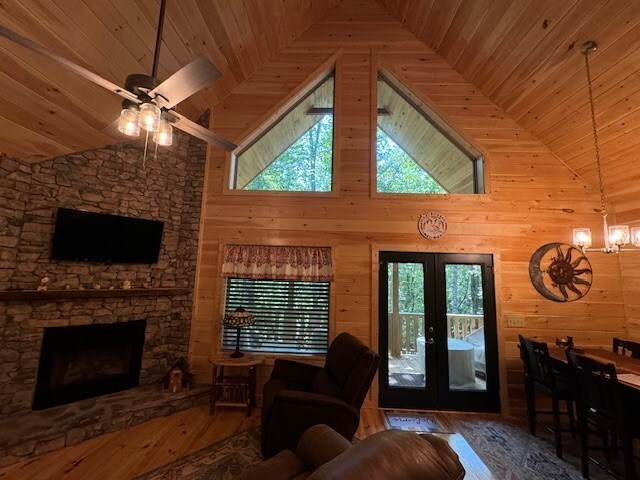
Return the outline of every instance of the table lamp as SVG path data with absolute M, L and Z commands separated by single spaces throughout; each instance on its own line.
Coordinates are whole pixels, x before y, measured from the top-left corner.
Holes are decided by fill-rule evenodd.
M 235 328 L 237 329 L 236 338 L 236 350 L 229 356 L 232 358 L 237 358 L 245 356 L 241 353 L 239 348 L 240 338 L 240 328 L 254 324 L 255 320 L 254 316 L 240 306 L 233 311 L 224 316 L 222 324 L 226 327 Z

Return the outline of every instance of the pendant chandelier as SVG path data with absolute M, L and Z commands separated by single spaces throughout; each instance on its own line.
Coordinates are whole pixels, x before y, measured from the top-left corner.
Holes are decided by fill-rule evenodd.
M 590 228 L 577 228 L 573 229 L 573 243 L 584 252 L 590 252 L 617 253 L 624 250 L 640 250 L 639 248 L 624 248 L 627 244 L 631 243 L 636 247 L 640 247 L 640 227 L 634 227 L 630 229 L 628 225 L 615 225 L 609 226 L 607 222 L 606 202 L 601 167 L 601 162 L 597 131 L 590 69 L 588 55 L 597 49 L 597 43 L 594 41 L 587 41 L 582 46 L 581 51 L 585 58 L 585 62 L 587 77 L 589 101 L 593 132 L 599 188 L 601 204 L 601 212 L 603 224 L 604 246 L 600 248 L 591 248 L 592 244 L 592 237 Z

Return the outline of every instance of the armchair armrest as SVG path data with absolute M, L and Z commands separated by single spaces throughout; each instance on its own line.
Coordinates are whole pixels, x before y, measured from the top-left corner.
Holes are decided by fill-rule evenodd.
M 315 376 L 321 369 L 321 367 L 294 361 L 281 359 L 276 359 L 273 368 L 270 379 L 283 379 L 299 383 L 310 384 Z
M 280 390 L 276 395 L 277 402 L 289 404 L 287 408 L 297 408 L 296 405 L 299 405 L 302 409 L 305 405 L 332 410 L 338 411 L 351 415 L 355 418 L 359 417 L 358 409 L 353 406 L 348 404 L 341 398 L 323 394 L 317 393 L 293 390 Z
M 322 424 L 317 424 L 305 431 L 300 440 L 296 449 L 296 454 L 304 463 L 307 469 L 311 471 L 315 471 L 321 466 L 330 461 L 350 448 L 353 445 L 341 435 L 326 425 Z

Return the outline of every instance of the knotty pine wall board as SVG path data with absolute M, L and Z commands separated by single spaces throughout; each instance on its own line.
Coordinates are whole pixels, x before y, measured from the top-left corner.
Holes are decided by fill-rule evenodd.
M 589 255 L 594 271 L 593 288 L 583 300 L 566 304 L 547 301 L 534 290 L 528 278 L 528 260 L 541 244 L 559 241 L 570 243 L 572 227 L 584 224 L 599 232 L 599 194 L 533 136 L 521 128 L 502 111 L 371 0 L 347 0 L 329 12 L 282 50 L 217 106 L 211 116 L 212 129 L 237 142 L 261 125 L 259 120 L 287 99 L 287 92 L 272 87 L 282 75 L 292 83 L 309 79 L 322 62 L 340 50 L 337 78 L 335 150 L 339 158 L 336 174 L 341 186 L 333 195 L 311 194 L 236 193 L 226 190 L 229 156 L 210 148 L 206 173 L 197 286 L 190 363 L 199 381 L 208 381 L 211 373 L 206 357 L 219 349 L 224 282 L 220 274 L 222 247 L 228 243 L 299 245 L 329 245 L 334 251 L 336 275 L 332 287 L 332 335 L 349 330 L 377 350 L 377 251 L 388 249 L 414 251 L 494 253 L 503 408 L 518 409 L 523 407 L 522 373 L 517 348 L 518 332 L 552 343 L 558 335 L 573 334 L 580 345 L 609 346 L 612 336 L 625 336 L 627 327 L 619 260 L 616 256 Z M 373 154 L 376 60 L 485 155 L 488 192 L 483 195 L 372 195 Z M 431 210 L 440 212 L 448 218 L 449 231 L 442 239 L 429 243 L 416 231 L 419 214 Z M 507 317 L 513 315 L 525 317 L 525 328 L 508 328 Z M 301 52 L 315 57 L 316 62 L 299 62 Z M 269 369 L 261 366 L 259 376 L 261 383 L 268 377 Z M 376 386 L 367 401 L 376 404 Z M 465 117 L 465 106 L 471 113 Z

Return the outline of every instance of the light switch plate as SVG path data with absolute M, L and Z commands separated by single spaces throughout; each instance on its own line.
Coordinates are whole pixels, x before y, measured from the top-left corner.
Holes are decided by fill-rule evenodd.
M 507 317 L 508 327 L 524 327 L 525 325 L 525 321 L 524 316 L 511 315 Z

